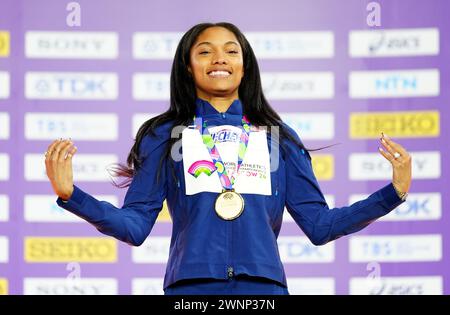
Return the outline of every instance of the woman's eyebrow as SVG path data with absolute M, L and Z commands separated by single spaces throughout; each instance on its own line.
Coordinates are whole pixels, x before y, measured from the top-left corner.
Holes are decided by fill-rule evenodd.
M 198 46 L 206 44 L 207 45 L 212 45 L 212 43 L 210 42 L 202 42 L 196 45 L 197 48 Z M 234 41 L 229 41 L 227 42 L 223 45 L 233 44 L 237 45 L 239 44 Z

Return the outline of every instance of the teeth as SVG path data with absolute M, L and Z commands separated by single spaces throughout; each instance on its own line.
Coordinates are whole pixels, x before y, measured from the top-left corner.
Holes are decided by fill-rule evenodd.
M 225 77 L 229 76 L 230 74 L 229 72 L 225 71 L 213 71 L 209 73 L 210 76 Z

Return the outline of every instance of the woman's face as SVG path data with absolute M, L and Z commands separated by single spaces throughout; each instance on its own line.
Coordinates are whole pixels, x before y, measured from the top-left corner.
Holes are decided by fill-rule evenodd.
M 190 51 L 190 65 L 187 67 L 193 76 L 196 87 L 198 97 L 207 99 L 213 96 L 226 97 L 228 96 L 238 98 L 238 90 L 243 74 L 243 58 L 241 46 L 233 33 L 225 28 L 221 27 L 210 27 L 202 32 L 197 39 Z

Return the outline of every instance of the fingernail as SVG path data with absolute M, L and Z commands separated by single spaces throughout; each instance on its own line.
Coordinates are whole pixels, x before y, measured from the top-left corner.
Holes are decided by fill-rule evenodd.
M 378 147 L 379 151 L 385 152 L 384 151 L 381 147 Z
M 390 137 L 386 134 L 384 134 L 384 136 L 386 139 L 390 139 Z
M 383 143 L 386 143 L 384 139 L 382 137 L 381 140 Z

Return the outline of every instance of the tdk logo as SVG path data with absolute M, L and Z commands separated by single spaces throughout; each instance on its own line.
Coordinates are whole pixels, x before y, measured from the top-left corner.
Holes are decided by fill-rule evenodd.
M 310 257 L 312 256 L 318 258 L 322 258 L 323 256 L 319 249 L 319 247 L 313 246 L 306 243 L 287 243 L 285 244 L 286 248 L 286 254 L 291 257 Z
M 237 142 L 239 135 L 238 133 L 230 129 L 223 129 L 218 132 L 211 134 L 211 136 L 214 142 Z
M 105 85 L 105 80 L 82 79 L 74 78 L 55 78 L 55 84 L 51 85 L 56 88 L 56 92 L 65 94 L 68 93 L 75 96 L 81 96 L 100 93 L 105 94 L 106 92 L 104 85 Z M 42 94 L 47 94 L 50 90 L 51 86 L 49 81 L 45 80 L 40 80 L 35 83 L 36 91 Z
M 25 78 L 26 85 L 25 92 L 26 98 L 31 99 L 116 99 L 118 94 L 118 77 L 116 73 L 98 73 L 76 72 L 27 72 Z
M 426 214 L 430 214 L 431 210 L 428 205 L 430 200 L 429 198 L 421 200 L 415 199 L 414 199 L 410 201 L 407 201 L 407 206 L 405 207 L 400 208 L 400 207 L 396 209 L 397 214 L 400 215 L 407 215 L 412 214 L 417 215 L 421 213 Z

